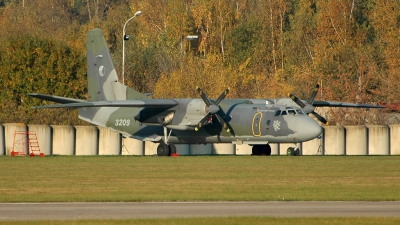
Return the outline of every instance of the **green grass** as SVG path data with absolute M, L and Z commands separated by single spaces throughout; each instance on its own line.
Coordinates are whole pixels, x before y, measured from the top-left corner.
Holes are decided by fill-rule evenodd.
M 0 202 L 82 202 L 183 201 L 276 201 L 289 200 L 294 201 L 400 201 L 400 156 L 306 156 L 298 157 L 276 156 L 268 157 L 246 156 L 183 156 L 179 157 L 121 156 L 47 156 L 43 158 L 16 157 L 2 156 L 0 160 Z
M 229 218 L 191 218 L 169 219 L 146 219 L 124 220 L 92 220 L 70 221 L 45 221 L 1 222 L 4 225 L 20 225 L 18 224 L 41 225 L 53 224 L 66 225 L 91 224 L 102 225 L 138 224 L 145 225 L 149 224 L 156 225 L 209 225 L 240 225 L 244 224 L 263 225 L 274 225 L 278 224 L 285 225 L 293 224 L 300 225 L 353 225 L 371 225 L 375 224 L 396 225 L 400 224 L 400 219 L 396 218 L 276 218 L 254 217 L 231 217 Z

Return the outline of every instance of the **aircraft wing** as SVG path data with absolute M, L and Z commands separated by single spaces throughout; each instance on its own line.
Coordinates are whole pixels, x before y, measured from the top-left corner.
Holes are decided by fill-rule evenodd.
M 52 105 L 36 106 L 32 107 L 35 108 L 70 108 L 93 107 L 123 107 L 156 108 L 170 108 L 179 104 L 177 101 L 168 99 L 154 99 L 132 100 L 125 100 L 103 101 L 88 101 L 77 99 L 68 98 L 41 94 L 27 94 L 30 96 L 59 103 L 64 103 L 62 104 Z
M 316 100 L 313 102 L 313 106 L 316 107 L 346 107 L 363 108 L 385 108 L 385 106 L 381 106 L 368 104 L 359 104 L 342 102 L 326 101 L 320 101 Z

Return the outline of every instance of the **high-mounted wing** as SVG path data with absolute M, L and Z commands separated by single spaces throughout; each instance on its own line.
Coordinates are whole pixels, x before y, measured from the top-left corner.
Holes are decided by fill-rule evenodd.
M 307 113 L 311 113 L 321 122 L 327 125 L 328 125 L 328 121 L 320 115 L 314 111 L 315 107 L 343 107 L 364 108 L 384 108 L 386 107 L 382 106 L 367 104 L 359 104 L 342 102 L 326 101 L 320 101 L 315 100 L 316 95 L 318 90 L 320 86 L 321 85 L 317 84 L 313 91 L 309 100 L 307 101 L 302 100 L 297 97 L 291 93 L 289 95 L 290 98 L 300 107 L 304 109 Z
M 313 106 L 318 107 L 346 107 L 363 108 L 385 108 L 385 106 L 374 105 L 368 104 L 360 104 L 341 102 L 327 101 L 323 101 L 318 100 L 314 101 Z

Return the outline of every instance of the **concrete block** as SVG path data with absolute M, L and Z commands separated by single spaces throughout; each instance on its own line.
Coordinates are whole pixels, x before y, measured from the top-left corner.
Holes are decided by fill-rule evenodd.
M 322 155 L 323 153 L 323 139 L 321 138 L 316 138 L 314 139 L 306 142 L 302 142 L 301 145 L 301 155 Z
M 5 149 L 5 139 L 4 126 L 2 125 L 0 125 L 0 156 L 4 155 L 6 154 Z
M 346 134 L 346 155 L 366 155 L 368 154 L 367 143 L 367 128 L 364 126 L 345 126 Z
M 37 140 L 40 148 L 40 152 L 43 153 L 44 153 L 45 156 L 53 154 L 51 152 L 52 136 L 51 127 L 47 125 L 28 125 L 28 131 L 31 132 L 35 132 L 36 134 Z M 37 154 L 39 153 L 34 153 Z
M 368 154 L 371 155 L 389 155 L 390 151 L 389 146 L 389 130 L 388 126 L 378 125 L 369 125 L 367 126 L 368 130 Z
M 24 148 L 22 145 L 14 146 L 17 148 L 13 151 L 16 151 L 23 152 L 24 154 L 28 154 L 27 138 L 23 139 L 25 140 L 21 140 L 19 139 L 23 136 L 16 135 L 18 136 L 14 136 L 15 132 L 27 132 L 27 127 L 25 124 L 21 123 L 7 123 L 3 124 L 4 128 L 5 146 L 5 153 L 6 155 L 10 155 L 13 150 L 14 138 L 16 142 L 22 142 L 26 143 Z
M 213 143 L 212 146 L 212 154 L 219 155 L 234 155 L 235 153 L 235 149 L 234 144 L 228 143 Z
M 390 131 L 390 154 L 393 155 L 400 155 L 400 124 L 392 124 L 394 125 L 389 125 Z
M 101 127 L 98 127 L 99 131 L 99 155 L 120 155 L 121 153 L 121 136 L 119 132 L 113 131 L 113 130 Z
M 144 155 L 144 142 L 136 139 L 126 137 L 122 139 L 122 155 Z
M 190 155 L 211 155 L 212 151 L 212 145 L 210 144 L 190 144 Z
M 51 125 L 52 131 L 52 154 L 55 155 L 74 155 L 75 153 L 75 130 L 73 126 L 55 125 Z
M 75 126 L 76 134 L 76 141 L 75 154 L 78 155 L 98 155 L 99 137 L 98 131 L 97 127 L 93 126 Z
M 190 155 L 190 145 L 188 144 L 175 144 L 178 156 L 179 155 Z
M 236 155 L 251 155 L 252 153 L 252 146 L 251 146 L 247 144 L 240 144 L 242 145 L 236 144 L 235 147 L 236 151 Z
M 324 138 L 324 154 L 327 155 L 345 155 L 345 128 L 342 126 L 325 126 L 324 129 L 323 140 Z
M 157 155 L 157 147 L 159 144 L 160 143 L 155 143 L 148 141 L 147 141 L 144 143 L 145 155 Z

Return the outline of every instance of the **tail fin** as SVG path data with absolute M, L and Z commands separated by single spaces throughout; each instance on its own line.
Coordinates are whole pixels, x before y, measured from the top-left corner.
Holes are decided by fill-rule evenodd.
M 100 101 L 123 100 L 144 99 L 148 98 L 147 96 L 127 87 L 124 85 L 118 82 L 118 77 L 106 42 L 104 36 L 103 31 L 98 28 L 90 30 L 87 34 L 87 63 L 88 95 L 88 101 Z

